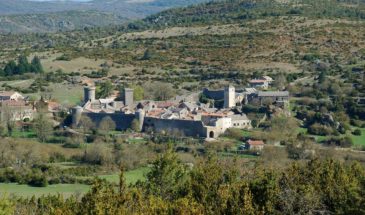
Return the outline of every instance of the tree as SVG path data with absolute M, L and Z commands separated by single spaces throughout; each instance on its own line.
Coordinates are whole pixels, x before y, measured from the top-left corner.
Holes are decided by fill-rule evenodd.
M 175 91 L 170 84 L 166 83 L 155 83 L 146 87 L 145 92 L 148 93 L 148 97 L 149 97 L 155 100 L 162 101 L 168 100 L 174 96 L 176 92 Z
M 318 77 L 318 83 L 322 84 L 323 83 L 326 81 L 327 72 L 325 71 L 321 71 Z
M 134 99 L 135 101 L 139 101 L 144 99 L 144 90 L 141 86 L 137 85 L 133 86 L 132 87 L 132 88 L 134 92 Z
M 36 56 L 32 59 L 31 64 L 31 71 L 34 73 L 44 73 L 44 70 L 39 57 L 37 56 Z
M 31 66 L 28 61 L 27 57 L 25 55 L 21 55 L 20 57 L 19 55 L 18 62 L 18 66 L 16 72 L 17 70 L 17 74 L 23 74 L 27 72 L 30 72 L 31 70 Z
M 114 130 L 116 129 L 116 125 L 114 121 L 113 121 L 111 117 L 107 116 L 105 117 L 104 117 L 101 121 L 99 125 L 99 130 L 104 134 L 108 133 L 109 131 Z
M 140 132 L 141 131 L 140 124 L 139 120 L 137 119 L 133 119 L 132 123 L 131 124 L 131 129 L 136 132 Z
M 100 98 L 104 98 L 109 97 L 112 93 L 114 88 L 111 82 L 110 81 L 106 81 L 106 82 L 101 83 L 99 87 L 98 85 L 97 92 L 97 97 Z
M 16 73 L 17 66 L 15 61 L 13 60 L 12 60 L 8 62 L 5 66 L 4 70 L 5 76 L 10 76 Z
M 287 83 L 287 81 L 286 76 L 282 73 L 281 73 L 277 76 L 276 77 L 274 83 L 274 85 L 277 89 L 282 90 L 284 89 Z
M 82 116 L 79 123 L 80 126 L 83 130 L 84 134 L 89 133 L 93 130 L 95 129 L 95 123 L 90 119 L 91 118 L 85 115 L 82 115 Z
M 290 117 L 276 117 L 271 120 L 270 124 L 270 128 L 263 134 L 266 135 L 266 139 L 273 142 L 282 141 L 288 142 L 289 141 L 295 139 L 298 132 L 298 123 L 294 118 Z
M 0 215 L 3 215 L 14 214 L 14 203 L 7 198 L 7 195 L 3 195 L 5 196 L 0 197 Z
M 152 163 L 151 171 L 147 175 L 147 181 L 145 182 L 145 186 L 147 189 L 147 193 L 161 196 L 162 199 L 167 200 L 172 200 L 178 198 L 180 194 L 184 192 L 183 189 L 184 186 L 187 181 L 187 170 L 185 166 L 177 159 L 177 154 L 173 152 L 170 147 L 167 151 Z
M 52 122 L 48 119 L 45 113 L 38 113 L 38 115 L 34 120 L 34 128 L 38 138 L 41 142 L 45 142 L 49 136 L 50 135 L 52 134 L 53 128 Z
M 15 122 L 13 118 L 13 114 L 12 111 L 8 105 L 3 104 L 1 108 L 1 123 L 3 123 L 4 127 L 4 133 L 8 135 L 9 136 L 11 136 L 13 131 L 15 127 Z
M 153 54 L 152 55 L 152 51 L 150 49 L 146 49 L 148 50 L 145 50 L 144 54 L 141 59 L 142 60 L 150 60 L 151 59 Z

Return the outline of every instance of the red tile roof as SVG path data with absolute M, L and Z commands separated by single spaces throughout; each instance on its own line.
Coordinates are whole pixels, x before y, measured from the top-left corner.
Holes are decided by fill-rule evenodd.
M 158 108 L 167 108 L 172 106 L 176 106 L 178 104 L 174 102 L 170 102 L 166 101 L 164 102 L 158 102 L 157 105 Z
M 1 104 L 6 105 L 12 107 L 23 107 L 28 106 L 25 101 L 21 100 L 20 101 L 12 100 L 5 100 L 7 101 L 2 101 Z
M 13 91 L 2 91 L 1 93 L 0 91 L 0 96 L 11 96 L 16 93 Z
M 249 84 L 250 83 L 254 83 L 252 84 L 259 83 L 263 83 L 267 82 L 267 80 L 257 79 L 253 79 L 255 80 L 250 80 Z
M 246 142 L 250 145 L 264 145 L 264 142 L 260 140 L 249 140 Z

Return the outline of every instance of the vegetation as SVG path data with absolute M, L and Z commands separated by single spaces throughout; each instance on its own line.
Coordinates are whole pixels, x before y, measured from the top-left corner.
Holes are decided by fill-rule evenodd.
M 191 169 L 178 161 L 175 154 L 167 152 L 154 162 L 145 182 L 138 183 L 131 187 L 126 187 L 123 171 L 121 175 L 121 181 L 117 190 L 109 183 L 105 181 L 96 181 L 91 190 L 79 201 L 75 198 L 64 199 L 56 196 L 40 197 L 40 203 L 47 200 L 47 204 L 36 204 L 30 200 L 25 200 L 15 203 L 17 210 L 27 211 L 32 210 L 38 213 L 49 214 L 55 208 L 63 214 L 78 214 L 103 212 L 112 214 L 133 212 L 153 214 L 167 213 L 180 214 L 220 214 L 225 213 L 240 214 L 283 213 L 287 214 L 300 213 L 314 213 L 318 211 L 343 214 L 354 213 L 362 213 L 364 169 L 356 163 L 346 164 L 329 159 L 323 160 L 312 160 L 301 164 L 296 162 L 283 170 L 268 169 L 264 170 L 259 168 L 250 173 L 241 174 L 233 165 L 222 163 L 211 155 Z

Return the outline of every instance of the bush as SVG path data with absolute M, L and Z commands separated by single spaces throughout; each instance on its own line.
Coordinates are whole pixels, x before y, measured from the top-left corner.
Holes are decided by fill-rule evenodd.
M 361 136 L 362 134 L 362 133 L 360 129 L 356 129 L 351 133 L 356 136 Z
M 312 125 L 308 128 L 308 133 L 315 135 L 317 135 L 324 136 L 333 134 L 334 132 L 332 128 L 324 125 L 318 124 L 320 123 L 316 123 Z
M 326 145 L 330 146 L 334 146 L 348 148 L 352 146 L 353 145 L 353 141 L 352 141 L 351 137 L 345 136 L 347 137 L 335 138 L 331 138 L 326 141 L 325 142 Z
M 225 132 L 225 136 L 230 138 L 240 140 L 243 136 L 241 130 L 236 128 L 230 128 Z
M 45 176 L 43 175 L 36 175 L 31 178 L 31 179 L 28 183 L 28 185 L 35 187 L 46 187 L 48 186 L 48 182 Z

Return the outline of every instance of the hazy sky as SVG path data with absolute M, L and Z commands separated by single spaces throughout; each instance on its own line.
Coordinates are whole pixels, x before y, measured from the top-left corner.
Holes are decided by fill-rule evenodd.
M 36 1 L 41 2 L 45 1 L 43 2 L 48 1 L 69 1 L 80 2 L 84 2 L 93 1 L 91 0 L 27 0 L 30 1 Z

